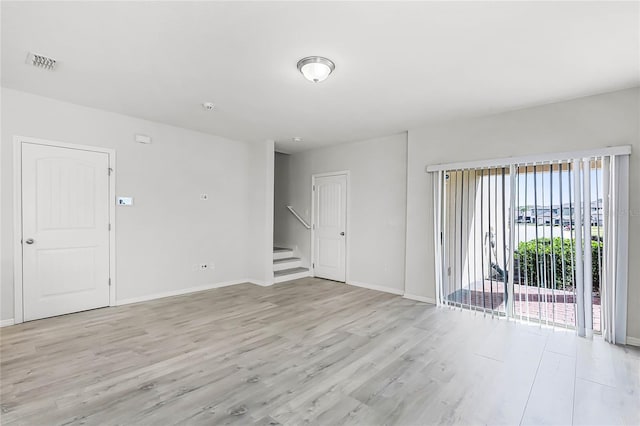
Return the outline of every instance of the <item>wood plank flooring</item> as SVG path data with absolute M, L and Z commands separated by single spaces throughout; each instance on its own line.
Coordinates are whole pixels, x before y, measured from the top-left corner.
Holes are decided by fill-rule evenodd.
M 440 308 L 388 294 L 312 278 L 265 287 L 246 284 L 130 305 L 84 312 L 3 328 L 0 332 L 1 423 L 33 425 L 56 424 L 136 424 L 155 425 L 188 424 L 327 425 L 350 424 L 377 425 L 466 424 L 640 424 L 640 350 L 576 338 L 571 332 L 556 331 L 484 317 L 477 313 Z

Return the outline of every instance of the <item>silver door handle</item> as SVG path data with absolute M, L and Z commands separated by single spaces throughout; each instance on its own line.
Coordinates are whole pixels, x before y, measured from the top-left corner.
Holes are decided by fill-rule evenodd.
M 344 232 L 340 232 L 340 235 L 343 236 L 346 234 Z
M 30 238 L 26 240 L 25 239 L 25 243 L 30 245 L 31 244 L 35 243 L 33 242 L 35 241 L 31 238 Z

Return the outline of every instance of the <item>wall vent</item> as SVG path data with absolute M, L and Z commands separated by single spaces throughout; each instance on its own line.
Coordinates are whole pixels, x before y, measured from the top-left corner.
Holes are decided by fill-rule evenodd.
M 27 58 L 27 63 L 32 65 L 36 67 L 51 71 L 55 69 L 57 62 L 55 59 L 42 55 L 30 52 Z

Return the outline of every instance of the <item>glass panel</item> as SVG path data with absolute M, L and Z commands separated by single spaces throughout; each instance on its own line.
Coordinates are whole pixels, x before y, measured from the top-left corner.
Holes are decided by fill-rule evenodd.
M 443 300 L 450 305 L 481 311 L 493 315 L 505 315 L 507 311 L 507 300 L 512 297 L 513 311 L 509 313 L 519 319 L 572 328 L 576 325 L 575 249 L 574 209 L 583 207 L 575 205 L 572 162 L 516 166 L 515 178 L 510 180 L 510 169 L 506 167 L 446 172 L 443 188 L 443 290 Z M 602 266 L 602 161 L 593 160 L 590 167 L 591 211 L 584 214 L 586 226 L 590 226 L 593 278 L 593 317 L 594 331 L 600 332 L 600 278 Z M 515 185 L 513 193 L 515 198 L 514 224 L 510 224 L 511 182 Z M 509 265 L 513 254 L 513 295 L 508 294 Z M 514 233 L 515 247 L 509 247 L 510 232 Z

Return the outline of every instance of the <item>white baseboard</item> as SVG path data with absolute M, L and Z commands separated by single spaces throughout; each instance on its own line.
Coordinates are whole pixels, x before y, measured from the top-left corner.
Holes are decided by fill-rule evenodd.
M 182 295 L 190 293 L 208 290 L 218 288 L 234 285 L 245 283 L 251 283 L 251 281 L 246 279 L 241 280 L 235 280 L 218 283 L 203 285 L 204 286 L 193 287 L 171 291 L 159 293 L 126 299 L 116 301 L 116 306 L 128 304 L 136 303 L 169 297 Z
M 383 286 L 376 285 L 349 280 L 347 284 L 368 289 L 388 293 L 398 295 L 403 295 L 404 292 L 401 290 L 391 288 Z
M 422 302 L 436 305 L 436 301 L 435 299 L 423 296 L 414 295 L 404 293 L 403 297 L 408 299 Z
M 14 320 L 12 317 L 11 319 L 1 320 L 0 321 L 0 328 L 3 327 L 10 326 L 14 325 Z
M 630 337 L 632 336 L 626 336 L 626 343 L 627 345 L 636 346 L 640 347 L 640 338 Z

